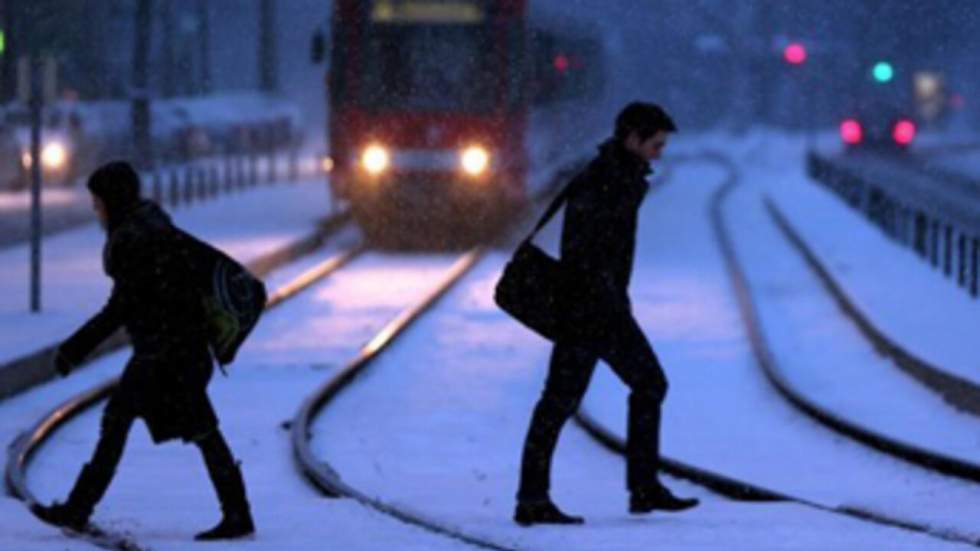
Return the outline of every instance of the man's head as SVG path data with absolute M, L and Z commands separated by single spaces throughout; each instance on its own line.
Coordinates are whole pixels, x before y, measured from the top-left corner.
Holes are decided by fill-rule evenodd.
M 115 161 L 104 165 L 95 170 L 88 179 L 87 186 L 93 197 L 93 208 L 103 225 L 107 225 L 111 219 L 119 217 L 140 200 L 140 184 L 139 177 L 131 165 L 122 161 Z
M 669 133 L 676 132 L 677 128 L 670 116 L 659 106 L 655 104 L 642 102 L 633 102 L 625 107 L 616 118 L 615 127 L 615 136 L 623 145 L 626 149 L 646 160 L 659 159 L 667 141 Z

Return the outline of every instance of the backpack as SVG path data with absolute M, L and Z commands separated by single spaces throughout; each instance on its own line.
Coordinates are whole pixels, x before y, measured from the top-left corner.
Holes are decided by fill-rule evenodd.
M 266 305 L 267 294 L 264 283 L 239 263 L 214 247 L 177 228 L 178 239 L 189 263 L 194 284 L 201 294 L 208 340 L 212 354 L 224 373 L 224 366 L 231 363 L 240 347 L 257 323 Z

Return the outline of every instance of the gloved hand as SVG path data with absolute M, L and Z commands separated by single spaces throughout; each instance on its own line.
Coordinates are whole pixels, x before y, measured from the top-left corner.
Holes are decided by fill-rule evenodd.
M 56 369 L 62 377 L 67 377 L 68 375 L 76 366 L 75 362 L 70 359 L 66 353 L 59 347 L 55 354 L 54 363 Z

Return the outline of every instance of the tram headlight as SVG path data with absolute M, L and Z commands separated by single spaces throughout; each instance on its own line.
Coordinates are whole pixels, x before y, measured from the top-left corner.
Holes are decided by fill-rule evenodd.
M 390 165 L 390 155 L 386 148 L 378 144 L 371 144 L 363 150 L 360 161 L 363 168 L 369 173 L 373 175 L 379 175 L 387 170 Z
M 486 149 L 480 146 L 471 146 L 462 151 L 460 158 L 460 163 L 464 172 L 472 176 L 478 176 L 484 173 L 488 169 L 490 161 L 490 154 Z

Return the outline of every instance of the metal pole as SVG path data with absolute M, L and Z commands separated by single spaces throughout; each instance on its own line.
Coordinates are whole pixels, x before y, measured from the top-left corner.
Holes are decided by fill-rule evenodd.
M 31 247 L 31 277 L 30 304 L 31 312 L 38 313 L 41 309 L 41 235 L 42 229 L 41 206 L 42 166 L 41 153 L 41 123 L 43 102 L 42 85 L 42 62 L 40 56 L 35 54 L 31 58 L 31 69 L 30 73 L 31 87 L 30 107 L 31 115 Z
M 151 118 L 149 90 L 149 69 L 153 14 L 152 9 L 153 0 L 139 0 L 135 14 L 136 31 L 134 34 L 131 81 L 131 119 L 137 166 L 141 169 L 149 169 L 152 165 L 151 136 Z

